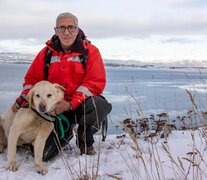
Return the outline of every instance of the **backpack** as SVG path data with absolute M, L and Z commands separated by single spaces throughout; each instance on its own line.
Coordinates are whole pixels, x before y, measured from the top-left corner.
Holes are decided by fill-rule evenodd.
M 53 51 L 48 48 L 47 47 L 46 53 L 44 59 L 44 79 L 47 80 L 48 80 L 48 76 L 49 68 L 53 52 Z M 103 121 L 101 125 L 102 135 L 102 141 L 105 141 L 107 135 L 108 123 L 108 118 L 106 117 Z M 80 57 L 80 60 L 83 66 L 85 67 L 88 59 L 88 52 L 87 50 L 82 52 L 84 53 L 78 57 Z
M 49 68 L 51 60 L 51 59 L 53 52 L 51 49 L 47 48 L 46 53 L 44 59 L 44 79 L 47 80 L 48 80 L 48 76 Z M 88 52 L 86 49 L 84 52 L 83 50 L 83 55 L 78 56 L 80 57 L 80 60 L 83 66 L 85 67 L 85 66 L 87 62 L 88 58 L 87 54 Z

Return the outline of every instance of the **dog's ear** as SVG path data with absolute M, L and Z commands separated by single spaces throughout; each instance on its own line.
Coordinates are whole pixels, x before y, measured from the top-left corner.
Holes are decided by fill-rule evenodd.
M 28 102 L 30 107 L 33 106 L 33 99 L 34 91 L 32 88 L 27 95 L 26 98 L 26 99 Z
M 67 89 L 62 86 L 56 83 L 52 84 L 56 87 L 55 88 L 59 89 L 63 91 L 65 91 Z

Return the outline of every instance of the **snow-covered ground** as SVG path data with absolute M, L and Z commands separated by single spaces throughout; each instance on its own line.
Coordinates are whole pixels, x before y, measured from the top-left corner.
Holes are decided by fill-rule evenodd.
M 49 180 L 82 179 L 87 175 L 91 180 L 94 174 L 95 179 L 99 179 L 103 180 L 107 179 L 120 179 L 127 180 L 148 179 L 152 180 L 157 179 L 206 179 L 207 171 L 206 162 L 207 158 L 206 149 L 206 144 L 207 140 L 206 135 L 203 130 L 198 130 L 196 131 L 172 131 L 168 139 L 168 143 L 164 143 L 164 140 L 159 138 L 154 137 L 152 141 L 147 141 L 140 137 L 134 142 L 132 140 L 129 136 L 113 135 L 108 136 L 106 142 L 101 142 L 99 134 L 96 137 L 96 142 L 95 147 L 98 153 L 97 155 L 93 156 L 79 155 L 79 151 L 75 144 L 75 138 L 73 138 L 69 146 L 56 158 L 50 162 L 44 163 L 48 168 L 48 173 L 43 176 L 35 172 L 34 163 L 33 164 L 34 159 L 28 150 L 18 150 L 17 159 L 19 166 L 19 170 L 16 172 L 12 172 L 5 170 L 6 156 L 6 151 L 0 155 L 0 180 L 35 180 L 40 179 Z

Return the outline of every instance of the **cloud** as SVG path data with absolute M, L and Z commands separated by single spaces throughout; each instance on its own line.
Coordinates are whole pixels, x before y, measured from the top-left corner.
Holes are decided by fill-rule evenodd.
M 168 54 L 169 50 L 174 49 L 181 49 L 179 45 L 185 44 L 188 47 L 187 52 L 193 52 L 191 49 L 195 50 L 194 41 L 196 44 L 198 53 L 202 53 L 204 58 L 207 54 L 203 44 L 207 44 L 207 0 L 158 0 L 154 1 L 150 0 L 121 0 L 107 0 L 103 1 L 91 0 L 90 2 L 86 0 L 72 0 L 68 1 L 64 0 L 32 0 L 28 1 L 24 0 L 1 0 L 0 12 L 1 12 L 0 20 L 1 24 L 0 33 L 0 51 L 8 51 L 17 50 L 37 52 L 54 33 L 55 19 L 59 13 L 68 11 L 74 14 L 78 17 L 80 26 L 84 31 L 90 40 L 92 39 L 101 49 L 104 53 L 104 56 L 128 56 L 130 55 L 135 56 L 139 55 L 145 57 L 160 57 L 164 53 Z M 187 50 L 183 47 L 182 51 L 178 53 L 181 55 Z M 167 47 L 165 43 L 169 43 Z M 159 53 L 157 53 L 159 48 Z M 173 52 L 172 54 L 177 54 Z
M 172 0 L 168 1 L 160 0 L 154 2 L 147 0 L 145 2 L 132 0 L 130 4 L 126 0 L 118 1 L 116 0 L 112 2 L 106 1 L 103 3 L 98 3 L 94 1 L 94 5 L 86 6 L 86 1 L 73 1 L 69 2 L 52 0 L 50 1 L 46 0 L 46 1 L 35 0 L 27 1 L 21 0 L 17 1 L 11 0 L 4 0 L 1 4 L 1 15 L 0 20 L 1 24 L 0 35 L 0 39 L 26 39 L 30 38 L 41 39 L 48 39 L 54 33 L 53 29 L 56 17 L 59 13 L 69 9 L 77 15 L 79 19 L 81 28 L 87 32 L 90 37 L 99 39 L 100 38 L 122 37 L 141 38 L 155 35 L 170 34 L 206 34 L 207 30 L 207 11 L 202 10 L 195 8 L 190 8 L 190 12 L 186 4 L 204 3 L 204 0 Z M 172 7 L 175 6 L 182 5 L 186 10 Z
M 195 43 L 198 41 L 187 38 L 169 38 L 171 39 L 167 39 L 160 41 L 163 43 L 175 43 L 184 44 Z
M 16 40 L 6 40 L 0 41 L 0 52 L 14 52 L 29 53 L 27 52 L 36 54 L 40 49 L 42 49 L 45 43 L 45 41 L 41 41 L 34 39 L 18 39 Z
M 111 17 L 109 20 L 105 17 L 99 18 L 99 20 L 92 18 L 84 20 L 88 26 L 84 28 L 90 33 L 90 36 L 97 38 L 101 38 L 122 37 L 141 38 L 156 35 L 198 35 L 202 34 L 207 35 L 207 14 L 205 15 L 197 15 L 197 17 L 190 15 L 185 16 L 163 17 L 159 18 L 159 19 L 151 17 L 152 18 L 136 18 L 132 19 L 124 17 L 120 19 L 121 18 Z
M 104 38 L 119 37 L 125 37 L 138 38 L 149 37 L 149 36 L 166 34 L 171 35 L 175 34 L 180 35 L 190 35 L 188 34 L 197 35 L 202 34 L 206 35 L 207 31 L 207 12 L 206 15 L 199 15 L 195 16 L 189 15 L 187 17 L 183 16 L 169 17 L 163 17 L 158 19 L 153 17 L 149 18 L 142 17 L 133 19 L 126 17 L 121 18 L 115 17 L 111 17 L 110 19 L 106 17 L 84 18 L 84 23 L 81 27 L 86 33 L 90 37 L 100 39 Z M 52 36 L 54 32 L 53 28 L 54 26 L 54 22 L 49 22 L 46 18 L 34 17 L 31 22 L 31 17 L 12 17 L 13 21 L 18 21 L 18 24 L 14 23 L 10 24 L 6 23 L 3 19 L 6 17 L 1 17 L 0 20 L 4 25 L 0 28 L 0 39 L 26 39 L 31 38 L 42 39 L 46 39 Z
M 206 0 L 162 0 L 162 3 L 164 3 L 168 5 L 168 6 L 177 7 L 189 8 L 190 7 L 203 7 L 205 5 L 207 5 L 207 4 Z

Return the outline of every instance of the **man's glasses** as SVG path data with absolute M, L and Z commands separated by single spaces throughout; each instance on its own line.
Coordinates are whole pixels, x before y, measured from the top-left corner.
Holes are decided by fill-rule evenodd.
M 77 28 L 76 26 L 71 25 L 66 27 L 64 26 L 55 27 L 56 30 L 60 33 L 64 33 L 66 29 L 70 32 L 75 32 Z

